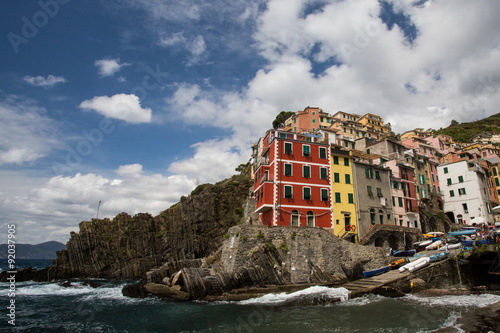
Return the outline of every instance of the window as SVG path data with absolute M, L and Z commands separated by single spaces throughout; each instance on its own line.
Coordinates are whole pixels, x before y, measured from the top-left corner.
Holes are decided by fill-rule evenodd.
M 464 181 L 463 176 L 459 176 L 458 179 L 459 183 L 463 183 Z
M 500 186 L 500 182 L 498 177 L 493 178 L 495 179 L 495 182 L 496 186 Z
M 350 162 L 349 164 L 349 159 L 348 158 L 344 158 L 344 166 L 349 166 Z
M 353 204 L 354 202 L 354 197 L 352 193 L 349 193 L 348 196 L 348 202 L 349 204 Z
M 421 184 L 425 185 L 426 184 L 425 181 L 425 176 L 424 175 L 420 175 L 420 178 Z
M 459 188 L 458 191 L 459 195 L 465 195 L 466 193 L 465 188 Z
M 285 142 L 285 154 L 292 155 L 290 154 L 294 154 L 293 153 L 292 143 L 288 142 Z
M 328 189 L 321 189 L 321 200 L 323 201 L 327 201 L 329 200 Z
M 380 174 L 378 170 L 376 170 L 375 173 L 375 178 L 379 180 L 381 179 L 381 178 Z
M 310 178 L 311 176 L 311 171 L 310 169 L 311 167 L 307 165 L 304 165 L 303 168 L 303 177 L 306 178 Z
M 316 123 L 316 119 L 312 119 L 312 123 L 315 124 Z
M 336 166 L 337 165 L 339 164 L 339 160 L 338 156 L 334 156 L 333 158 L 333 162 Z
M 335 183 L 339 183 L 340 182 L 339 177 L 340 179 L 339 174 L 340 173 L 334 173 L 334 181 Z
M 303 145 L 303 156 L 310 156 L 310 146 L 308 145 Z
M 397 148 L 395 144 L 392 145 L 393 151 L 394 152 L 398 151 L 397 150 Z
M 308 187 L 304 187 L 303 190 L 303 196 L 304 200 L 311 200 L 311 188 Z
M 284 197 L 290 199 L 292 198 L 292 188 L 293 190 L 292 186 L 288 185 L 285 185 L 284 188 Z
M 292 176 L 292 164 L 286 163 L 284 166 L 284 175 L 287 176 Z
M 367 188 L 367 193 L 369 196 L 373 196 L 372 187 L 368 185 Z
M 327 154 L 326 149 L 325 147 L 319 147 L 319 155 L 321 159 L 325 159 L 327 158 Z
M 293 210 L 291 216 L 291 226 L 298 226 L 299 224 L 299 212 L 297 210 Z
M 384 222 L 384 214 L 382 210 L 379 210 L 379 215 L 380 213 L 379 218 L 380 224 L 383 224 Z
M 395 197 L 392 197 L 392 205 L 395 206 L 396 206 L 395 203 Z
M 347 133 L 347 128 L 345 126 L 343 129 L 344 133 Z
M 370 154 L 370 149 L 367 149 L 366 152 L 368 154 Z
M 328 177 L 328 173 L 327 168 L 321 167 L 320 170 L 320 178 L 323 179 L 327 179 Z
M 463 203 L 462 205 L 465 213 L 468 213 L 468 208 L 466 203 Z
M 349 174 L 345 174 L 345 183 L 347 184 L 351 184 L 350 176 Z
M 308 211 L 307 214 L 307 226 L 312 227 L 314 226 L 314 213 L 312 211 Z
M 447 181 L 447 185 L 452 185 L 452 181 L 451 178 L 448 178 Z
M 350 134 L 353 134 L 353 129 L 351 127 L 350 131 Z
M 337 192 L 335 194 L 335 202 L 337 203 L 341 203 L 341 193 Z
M 380 187 L 377 187 L 377 196 L 379 197 L 383 197 L 382 190 Z
M 454 197 L 454 191 L 452 190 L 449 191 L 450 197 Z
M 373 170 L 372 168 L 367 166 L 366 168 L 365 166 L 365 174 L 367 178 L 373 178 Z
M 372 209 L 370 211 L 370 220 L 372 225 L 374 225 L 376 223 L 375 220 L 376 216 L 375 211 L 376 210 Z
M 443 167 L 445 168 L 443 169 L 445 174 L 449 173 L 448 172 L 448 168 L 447 167 Z
M 497 168 L 495 167 L 492 168 L 493 174 L 495 176 L 499 175 L 497 173 Z
M 404 206 L 403 203 L 403 198 L 402 197 L 398 197 L 398 203 L 399 207 L 403 207 Z

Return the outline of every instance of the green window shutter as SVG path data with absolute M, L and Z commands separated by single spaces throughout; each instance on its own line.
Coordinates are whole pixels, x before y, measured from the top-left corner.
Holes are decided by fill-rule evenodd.
M 365 174 L 367 178 L 371 178 L 370 176 L 371 172 L 370 167 L 365 167 Z
M 310 178 L 311 174 L 310 176 L 310 166 L 305 166 L 307 165 L 303 166 L 303 176 L 306 178 Z
M 463 176 L 459 176 L 458 179 L 460 183 L 463 183 L 464 181 Z
M 354 202 L 354 197 L 352 193 L 349 193 L 348 196 L 348 202 L 349 204 L 353 204 Z
M 321 200 L 324 201 L 328 201 L 329 197 L 328 194 L 328 190 L 326 189 L 321 189 Z
M 310 156 L 310 146 L 306 145 L 303 145 L 303 155 L 306 156 Z
M 327 179 L 328 177 L 327 172 L 327 168 L 321 168 L 320 171 L 320 178 L 323 179 Z
M 495 182 L 496 186 L 500 186 L 500 183 L 499 178 L 495 177 Z
M 444 173 L 447 174 L 448 172 L 448 168 L 446 167 L 444 167 Z
M 347 184 L 351 184 L 350 177 L 350 175 L 349 174 L 345 174 L 345 183 Z
M 450 193 L 450 197 L 454 197 L 454 192 L 455 191 L 451 190 L 448 192 Z
M 285 173 L 284 171 L 285 176 L 292 176 L 292 164 L 285 164 Z
M 291 200 L 292 196 L 292 186 L 285 185 L 285 198 L 290 198 Z
M 335 194 L 335 202 L 337 203 L 341 203 L 341 193 L 337 192 Z
M 339 173 L 334 173 L 334 181 L 335 183 L 339 183 L 340 181 Z
M 326 149 L 327 148 L 321 147 L 320 146 L 319 151 L 320 158 L 325 159 L 327 158 Z
M 306 200 L 310 200 L 311 198 L 311 189 L 307 187 L 304 187 L 303 190 L 304 199 Z
M 375 178 L 379 180 L 381 179 L 381 177 L 379 171 L 376 170 L 375 173 Z
M 293 144 L 289 142 L 285 142 L 285 154 L 287 154 L 291 155 L 293 152 L 292 145 Z
M 382 197 L 383 196 L 382 191 L 382 189 L 378 187 L 377 188 L 377 195 L 378 197 Z
M 498 175 L 497 170 L 496 166 L 495 168 L 494 166 L 492 170 L 493 170 L 493 175 L 496 176 Z
M 372 187 L 368 185 L 367 188 L 367 192 L 369 196 L 373 196 Z
M 403 207 L 403 198 L 399 197 L 398 200 L 399 207 Z
M 348 158 L 344 158 L 344 166 L 349 166 L 349 159 Z
M 334 164 L 337 165 L 339 164 L 339 161 L 338 156 L 334 156 L 333 159 Z
M 447 185 L 452 185 L 452 181 L 451 178 L 448 178 L 447 181 Z

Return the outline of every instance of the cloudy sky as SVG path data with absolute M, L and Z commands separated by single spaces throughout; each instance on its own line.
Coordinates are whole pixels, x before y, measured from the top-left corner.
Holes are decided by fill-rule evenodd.
M 78 222 L 96 217 L 98 203 L 102 201 L 99 217 L 112 217 L 120 212 L 158 214 L 192 191 L 197 184 L 219 181 L 234 174 L 236 166 L 249 160 L 251 144 L 270 127 L 280 110 L 297 111 L 309 106 L 317 106 L 332 114 L 340 110 L 356 114 L 374 113 L 391 123 L 395 132 L 403 132 L 416 127 L 437 128 L 448 126 L 452 119 L 463 122 L 481 119 L 500 111 L 500 2 L 480 0 L 379 1 L 375 0 L 231 0 L 201 1 L 140 0 L 100 1 L 41 0 L 37 1 L 1 1 L 0 6 L 0 210 L 0 243 L 6 243 L 7 224 L 16 223 L 18 242 L 34 244 L 50 240 L 67 242 L 70 230 L 78 231 Z

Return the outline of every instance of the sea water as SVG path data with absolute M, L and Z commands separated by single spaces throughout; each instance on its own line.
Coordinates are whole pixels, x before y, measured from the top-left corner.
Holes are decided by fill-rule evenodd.
M 85 285 L 85 281 L 71 280 L 72 287 L 64 287 L 59 283 L 16 282 L 15 309 L 15 327 L 8 323 L 9 287 L 8 283 L 0 283 L 0 330 L 8 332 L 16 331 L 29 332 L 429 332 L 441 328 L 454 326 L 457 318 L 465 311 L 500 301 L 500 296 L 493 295 L 425 297 L 409 296 L 394 298 L 371 295 L 349 300 L 347 289 L 341 288 L 313 287 L 290 294 L 278 293 L 238 302 L 176 302 L 154 297 L 139 299 L 124 297 L 121 291 L 124 285 L 133 281 L 99 281 L 102 286 L 95 288 Z

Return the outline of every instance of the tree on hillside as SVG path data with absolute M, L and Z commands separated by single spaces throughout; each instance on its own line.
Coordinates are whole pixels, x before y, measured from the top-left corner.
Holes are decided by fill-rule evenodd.
M 272 124 L 274 129 L 281 128 L 279 127 L 284 127 L 285 123 L 285 121 L 293 115 L 295 114 L 294 112 L 290 111 L 281 111 L 276 117 Z

